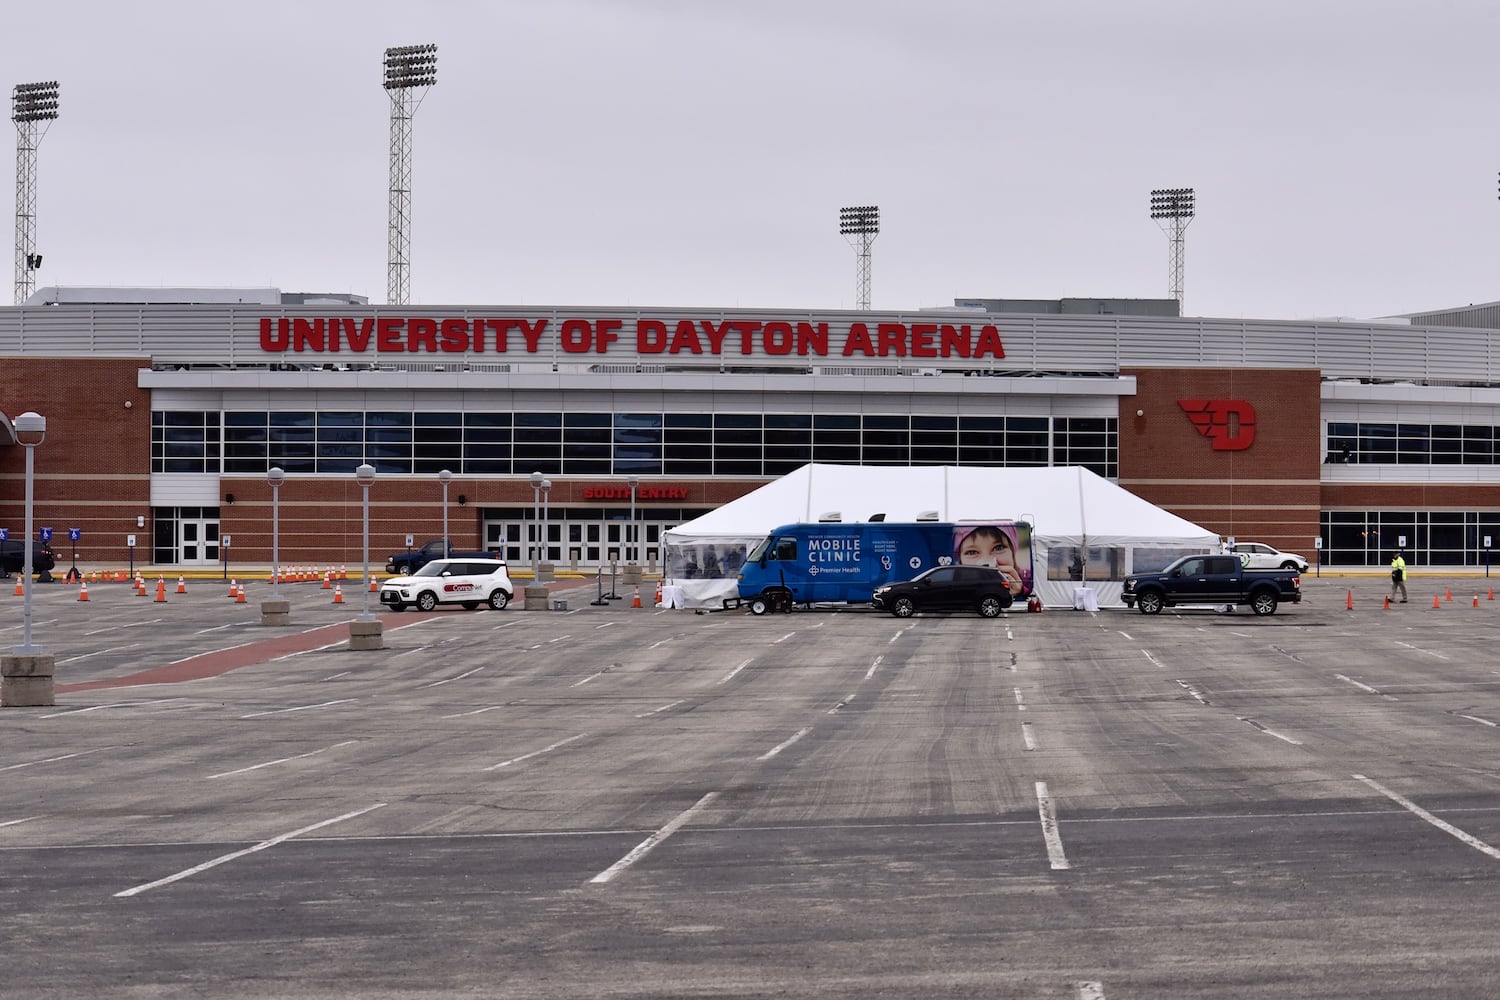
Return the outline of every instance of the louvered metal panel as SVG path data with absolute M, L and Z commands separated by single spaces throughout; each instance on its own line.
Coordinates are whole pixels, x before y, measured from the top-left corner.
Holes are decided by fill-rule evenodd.
M 793 374 L 847 370 L 852 377 L 895 368 L 915 379 L 935 371 L 1020 373 L 1115 373 L 1123 366 L 1316 367 L 1329 378 L 1406 379 L 1435 382 L 1500 384 L 1500 359 L 1486 330 L 1373 324 L 1155 317 L 1053 315 L 1035 316 L 934 313 L 579 308 L 282 306 L 216 304 L 184 306 L 154 305 L 0 307 L 0 354 L 18 356 L 150 357 L 160 368 L 181 365 L 265 366 L 273 363 L 370 365 L 428 369 L 469 365 L 472 371 L 536 370 L 584 371 L 593 365 L 699 367 L 708 372 L 748 368 Z M 484 349 L 435 355 L 426 351 L 374 352 L 337 351 L 268 353 L 261 348 L 260 319 L 325 318 L 370 323 L 383 317 L 405 318 L 414 314 L 438 320 L 508 318 L 547 322 L 535 353 L 519 350 L 519 337 L 504 354 L 488 341 Z M 744 352 L 739 333 L 729 332 L 721 354 L 638 351 L 634 333 L 641 320 L 659 321 L 670 334 L 685 320 L 707 346 L 706 324 L 721 332 L 726 322 L 827 324 L 828 354 L 771 353 L 758 333 Z M 842 350 L 854 323 L 866 323 L 876 344 L 880 324 L 970 326 L 973 337 L 987 324 L 998 329 L 1006 356 L 983 358 L 845 355 Z M 561 338 L 566 320 L 620 320 L 619 337 L 606 351 L 567 352 Z

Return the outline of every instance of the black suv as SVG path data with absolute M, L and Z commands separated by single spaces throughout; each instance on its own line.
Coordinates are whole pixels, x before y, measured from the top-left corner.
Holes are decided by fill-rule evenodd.
M 944 566 L 930 569 L 909 581 L 881 586 L 874 591 L 872 601 L 876 608 L 889 611 L 897 617 L 908 617 L 919 611 L 974 611 L 985 617 L 995 617 L 1012 606 L 1013 598 L 1004 576 L 992 568 L 972 566 Z
M 21 572 L 24 568 L 25 551 L 22 540 L 16 539 L 0 540 L 0 575 L 7 575 Z M 33 570 L 44 580 L 48 579 L 49 573 L 56 565 L 55 554 L 49 544 L 39 541 L 32 541 Z

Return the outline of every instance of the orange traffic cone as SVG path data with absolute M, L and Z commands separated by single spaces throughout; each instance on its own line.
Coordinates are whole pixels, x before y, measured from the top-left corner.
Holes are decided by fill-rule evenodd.
M 1346 610 L 1353 610 L 1352 590 L 1348 590 L 1346 593 Z
M 229 595 L 231 599 L 235 599 L 237 592 L 237 582 L 231 578 L 229 590 Z
M 655 596 L 655 604 L 659 606 L 662 604 L 663 598 L 662 581 L 658 580 L 656 585 Z
M 185 584 L 185 579 L 181 574 L 176 588 L 176 593 L 181 594 L 186 594 L 187 592 Z
M 167 601 L 165 584 L 163 579 L 159 577 L 157 590 L 155 600 L 156 603 L 166 603 Z
M 1451 588 L 1447 588 L 1445 591 L 1445 600 L 1451 602 L 1452 600 Z
M 236 596 L 236 603 L 242 604 L 247 603 L 243 582 L 238 585 Z
M 331 578 L 331 571 L 326 573 L 323 578 L 321 589 L 327 590 L 328 589 L 332 589 Z
M 126 571 L 122 570 L 117 570 L 115 577 L 115 582 L 127 582 L 127 578 Z
M 1494 600 L 1494 591 L 1492 586 L 1488 590 L 1487 600 L 1492 601 Z
M 148 596 L 147 586 L 143 576 L 138 575 L 136 579 L 136 596 Z
M 336 605 L 345 603 L 341 591 L 341 585 L 335 585 L 333 599 L 332 603 Z
M 22 575 L 18 575 L 16 586 L 14 593 L 15 596 L 24 596 L 25 591 L 24 582 L 25 577 Z
M 1473 598 L 1473 602 L 1472 606 L 1475 608 L 1479 608 L 1479 598 L 1476 592 Z
M 1441 606 L 1440 596 L 1436 595 L 1434 596 L 1433 609 L 1439 609 Z
M 635 587 L 633 600 L 631 606 L 633 608 L 643 608 L 638 585 Z
M 369 584 L 368 589 L 370 593 L 377 593 L 380 588 L 376 579 L 372 574 L 369 578 Z
M 341 565 L 339 570 L 338 577 L 340 580 L 348 578 L 346 565 Z
M 1383 599 L 1383 610 L 1389 610 L 1390 606 L 1390 599 L 1389 595 L 1385 595 Z
M 87 580 L 85 578 L 81 583 L 78 601 L 81 602 L 86 602 L 89 600 L 87 584 Z

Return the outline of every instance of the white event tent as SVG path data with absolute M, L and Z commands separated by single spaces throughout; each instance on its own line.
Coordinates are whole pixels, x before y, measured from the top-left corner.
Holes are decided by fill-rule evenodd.
M 1100 605 L 1118 605 L 1125 575 L 1159 569 L 1180 555 L 1219 550 L 1221 538 L 1214 532 L 1171 513 L 1081 467 L 1011 468 L 965 467 L 880 467 L 810 464 L 704 515 L 664 533 L 666 583 L 681 586 L 689 607 L 720 607 L 723 598 L 737 596 L 734 575 L 747 552 L 775 527 L 798 522 L 883 520 L 887 522 L 1001 520 L 1023 521 L 1032 525 L 1034 589 L 1046 607 L 1073 607 L 1075 587 L 1090 587 Z

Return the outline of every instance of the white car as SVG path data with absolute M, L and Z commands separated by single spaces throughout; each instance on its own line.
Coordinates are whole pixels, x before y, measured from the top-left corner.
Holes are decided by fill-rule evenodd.
M 1309 562 L 1304 556 L 1294 553 L 1282 552 L 1267 544 L 1256 542 L 1237 542 L 1226 549 L 1229 553 L 1238 555 L 1243 566 L 1248 569 L 1294 569 L 1301 573 L 1308 572 Z
M 428 563 L 413 574 L 384 580 L 379 591 L 379 602 L 395 611 L 401 611 L 412 605 L 423 611 L 432 611 L 441 604 L 458 604 L 467 610 L 477 609 L 482 603 L 495 610 L 504 609 L 510 602 L 514 590 L 505 561 L 493 559 L 438 559 Z

